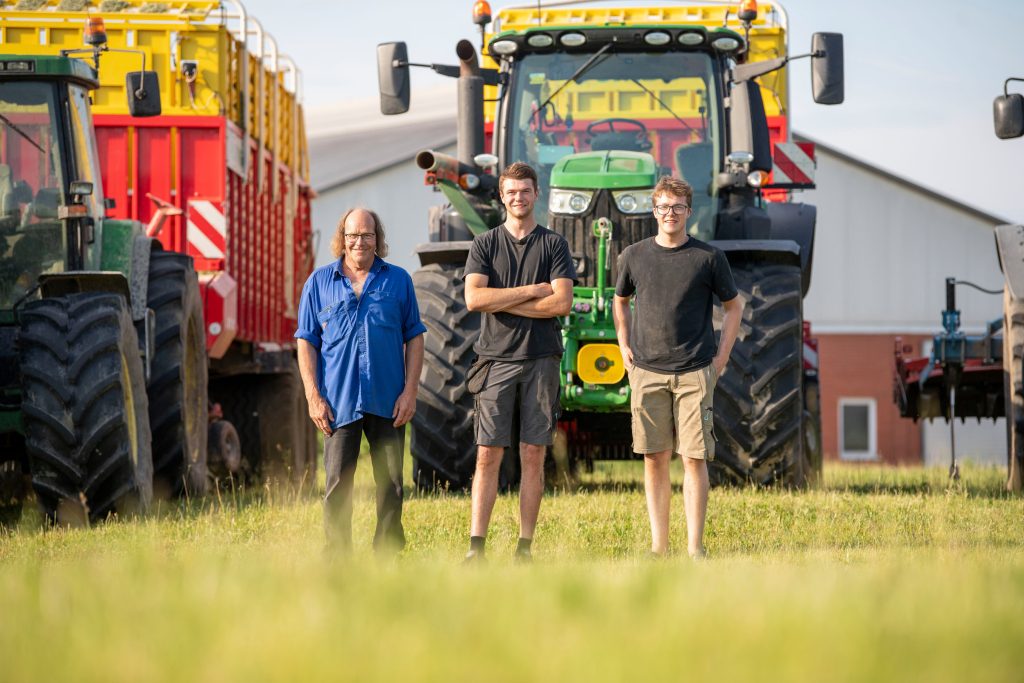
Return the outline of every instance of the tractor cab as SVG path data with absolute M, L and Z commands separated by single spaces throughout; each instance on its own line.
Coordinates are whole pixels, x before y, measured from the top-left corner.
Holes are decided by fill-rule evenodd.
M 88 92 L 98 86 L 94 72 L 83 62 L 63 57 L 0 57 L 0 235 L 0 310 L 11 315 L 12 309 L 36 289 L 41 276 L 90 267 L 97 222 L 103 215 L 103 202 Z

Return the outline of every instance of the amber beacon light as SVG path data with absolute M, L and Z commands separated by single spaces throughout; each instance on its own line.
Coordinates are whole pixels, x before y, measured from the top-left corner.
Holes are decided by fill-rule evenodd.
M 107 37 L 103 20 L 101 17 L 89 17 L 86 23 L 86 27 L 84 31 L 84 39 L 86 44 L 96 47 L 103 45 L 107 43 Z

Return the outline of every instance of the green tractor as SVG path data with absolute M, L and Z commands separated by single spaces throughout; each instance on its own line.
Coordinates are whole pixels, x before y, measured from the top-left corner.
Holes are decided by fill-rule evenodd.
M 191 257 L 163 251 L 140 222 L 106 219 L 109 203 L 104 200 L 90 105 L 90 91 L 99 87 L 97 71 L 85 62 L 68 56 L 0 56 L 0 515 L 7 524 L 18 520 L 29 482 L 47 519 L 60 524 L 88 524 L 110 515 L 146 511 L 155 495 L 171 495 L 185 487 L 199 494 L 206 488 L 207 368 L 201 302 Z M 127 75 L 129 110 L 133 116 L 155 116 L 161 112 L 156 72 L 140 70 Z
M 501 224 L 503 217 L 495 180 L 496 168 L 521 160 L 537 169 L 540 180 L 537 220 L 568 240 L 579 275 L 571 314 L 560 320 L 563 336 L 561 416 L 552 460 L 570 472 L 577 462 L 632 458 L 629 385 L 616 341 L 611 308 L 619 254 L 627 246 L 657 233 L 650 192 L 661 174 L 686 178 L 695 189 L 689 234 L 725 250 L 746 305 L 740 335 L 715 397 L 717 456 L 710 473 L 714 483 L 801 486 L 814 482 L 822 468 L 816 366 L 805 362 L 802 302 L 809 288 L 816 213 L 813 207 L 784 201 L 794 185 L 764 183 L 773 166 L 772 144 L 785 129 L 785 28 L 742 10 L 737 17 L 720 5 L 635 10 L 559 8 L 503 10 L 485 41 L 494 68 L 480 68 L 475 47 L 464 39 L 456 48 L 460 66 L 430 65 L 438 73 L 458 77 L 458 159 L 425 150 L 416 161 L 450 204 L 431 211 L 430 242 L 417 248 L 422 267 L 413 277 L 428 331 L 418 410 L 413 422 L 411 446 L 418 485 L 466 487 L 474 471 L 473 402 L 464 385 L 480 318 L 465 309 L 463 267 L 471 237 Z M 815 101 L 829 105 L 843 101 L 841 34 L 815 34 L 810 55 Z M 403 113 L 409 106 L 408 56 L 404 42 L 378 45 L 382 113 Z M 776 74 L 770 113 L 754 79 Z M 507 457 L 503 484 L 515 483 L 518 457 Z M 482 33 L 491 16 L 477 16 Z M 482 154 L 488 136 L 493 154 Z M 753 60 L 755 52 L 772 58 Z

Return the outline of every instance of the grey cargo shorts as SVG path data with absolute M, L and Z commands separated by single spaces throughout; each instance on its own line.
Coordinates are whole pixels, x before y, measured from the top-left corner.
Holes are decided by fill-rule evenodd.
M 494 361 L 490 365 L 483 389 L 475 396 L 475 435 L 477 445 L 507 447 L 511 446 L 514 412 L 519 407 L 519 442 L 535 445 L 551 445 L 560 408 L 559 397 L 560 358 L 556 356 L 520 361 Z

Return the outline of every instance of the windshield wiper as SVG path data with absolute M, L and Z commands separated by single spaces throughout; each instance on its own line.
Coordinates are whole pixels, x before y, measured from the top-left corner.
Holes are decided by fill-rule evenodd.
M 608 42 L 596 52 L 573 73 L 567 80 L 545 99 L 543 103 L 538 107 L 538 111 L 542 112 L 561 91 L 570 84 L 574 82 L 593 66 L 594 66 L 598 59 L 610 50 L 614 43 Z
M 631 81 L 651 96 L 667 111 L 679 122 L 685 126 L 690 131 L 698 134 L 703 142 L 704 135 L 695 129 L 683 119 L 679 116 L 653 91 L 646 87 L 643 83 L 632 77 Z
M 23 131 L 9 119 L 1 113 L 0 118 L 5 124 L 9 126 L 18 134 L 39 150 L 39 151 L 45 155 L 46 153 L 43 147 L 42 147 L 26 133 Z

